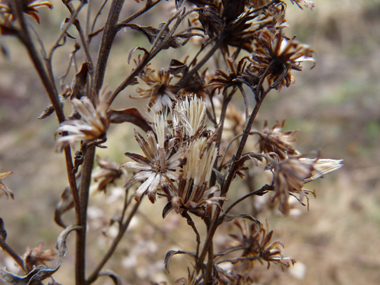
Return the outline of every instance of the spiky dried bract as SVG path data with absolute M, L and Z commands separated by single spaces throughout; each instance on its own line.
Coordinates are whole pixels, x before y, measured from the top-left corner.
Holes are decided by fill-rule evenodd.
M 181 167 L 186 161 L 184 157 L 187 150 L 186 148 L 182 148 L 176 151 L 174 149 L 175 140 L 169 140 L 164 143 L 164 148 L 160 148 L 159 144 L 156 139 L 155 135 L 151 130 L 147 134 L 147 141 L 137 132 L 135 130 L 135 137 L 146 157 L 134 153 L 126 152 L 125 155 L 135 161 L 122 163 L 122 167 L 127 167 L 141 171 L 133 176 L 125 186 L 127 188 L 138 181 L 144 181 L 136 191 L 135 198 L 138 202 L 144 194 L 148 194 L 149 199 L 153 203 L 155 202 L 157 190 L 165 183 L 172 183 L 172 181 L 178 181 L 182 175 L 182 171 Z
M 314 159 L 295 157 L 289 157 L 289 158 L 278 163 L 273 161 L 271 164 L 274 169 L 274 176 L 275 194 L 272 199 L 272 201 L 278 198 L 279 202 L 279 210 L 285 215 L 289 213 L 289 203 L 288 201 L 289 195 L 299 194 L 298 200 L 302 203 L 303 198 L 307 195 L 313 192 L 303 188 L 304 184 L 321 177 L 323 175 L 338 169 L 342 166 L 342 160 L 322 159 Z
M 47 1 L 35 0 L 22 0 L 23 6 L 23 12 L 31 16 L 39 23 L 40 23 L 40 19 L 38 15 L 38 10 L 36 9 L 43 7 L 47 7 L 51 9 L 53 8 L 53 5 Z M 4 0 L 0 1 L 0 13 L 4 18 L 4 19 L 3 23 L 6 24 L 8 20 L 9 21 L 15 21 L 17 17 L 12 13 L 12 9 L 10 8 L 8 0 Z
M 68 132 L 69 134 L 58 139 L 56 145 L 57 151 L 62 151 L 63 147 L 70 145 L 74 145 L 76 142 L 81 141 L 85 143 L 94 143 L 96 144 L 99 139 L 99 143 L 104 142 L 106 138 L 106 133 L 110 123 L 109 116 L 107 112 L 109 108 L 108 99 L 112 92 L 105 93 L 102 93 L 100 97 L 94 96 L 95 100 L 95 107 L 89 98 L 85 96 L 79 99 L 75 98 L 71 100 L 72 105 L 78 112 L 81 116 L 81 120 L 69 120 L 62 123 L 55 133 L 55 137 L 64 132 Z
M 291 145 L 297 140 L 293 137 L 299 130 L 289 131 L 281 131 L 285 125 L 285 120 L 281 124 L 277 121 L 275 125 L 271 128 L 268 127 L 268 123 L 269 122 L 265 121 L 264 126 L 261 132 L 255 131 L 255 134 L 259 135 L 259 139 L 258 142 L 261 153 L 276 154 L 280 160 L 283 160 L 290 156 L 297 156 L 301 154 Z
M 110 184 L 114 184 L 117 179 L 124 175 L 126 177 L 127 173 L 125 169 L 120 168 L 119 164 L 106 160 L 102 160 L 98 155 L 96 158 L 99 167 L 94 171 L 92 175 L 94 180 L 94 181 L 98 183 L 97 186 L 96 191 L 101 192 L 103 191 L 105 193 L 107 189 Z
M 255 44 L 257 47 L 251 57 L 252 64 L 252 68 L 259 72 L 260 74 L 265 75 L 270 85 L 274 84 L 272 88 L 279 89 L 284 86 L 289 87 L 295 80 L 291 74 L 291 70 L 301 71 L 302 69 L 301 62 L 309 61 L 314 63 L 313 52 L 308 45 L 302 44 L 294 39 L 289 39 L 283 35 L 283 28 L 267 28 L 260 31 L 258 35 L 255 39 Z
M 148 111 L 153 107 L 153 112 L 158 113 L 164 109 L 165 107 L 170 108 L 173 101 L 176 101 L 176 98 L 173 92 L 173 85 L 170 85 L 170 81 L 171 81 L 173 77 L 168 70 L 160 69 L 156 75 L 154 70 L 150 69 L 148 64 L 144 69 L 139 76 L 149 87 L 145 89 L 141 88 L 137 88 L 136 91 L 140 94 L 137 96 L 129 96 L 135 99 L 150 98 L 148 105 Z
M 14 195 L 12 191 L 4 184 L 3 185 L 2 179 L 8 176 L 14 172 L 6 172 L 4 173 L 0 173 L 0 198 L 2 195 L 6 195 L 8 199 L 10 197 L 12 198 L 10 199 L 14 199 Z
M 254 261 L 257 260 L 262 263 L 266 261 L 269 269 L 271 263 L 289 267 L 291 262 L 293 265 L 296 261 L 290 257 L 283 257 L 281 253 L 281 248 L 284 248 L 283 244 L 278 241 L 271 242 L 273 231 L 268 232 L 268 225 L 266 229 L 261 225 L 252 222 L 249 226 L 246 219 L 241 221 L 235 220 L 234 223 L 240 230 L 240 235 L 230 234 L 230 236 L 234 239 L 233 244 L 229 251 L 233 249 L 238 250 L 242 250 L 241 258 L 232 259 L 229 261 L 236 262 L 247 260 L 250 261 L 249 265 L 247 269 L 252 269 L 254 266 Z

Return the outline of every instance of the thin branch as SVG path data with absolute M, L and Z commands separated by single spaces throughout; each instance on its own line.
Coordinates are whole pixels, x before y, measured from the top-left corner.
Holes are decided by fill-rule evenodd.
M 10 256 L 27 274 L 27 270 L 24 267 L 23 259 L 5 242 L 1 237 L 0 240 L 0 248 Z
M 85 271 L 86 236 L 87 224 L 87 212 L 89 193 L 89 189 L 91 181 L 95 152 L 95 147 L 90 147 L 86 152 L 82 168 L 82 173 L 80 197 L 81 219 L 79 224 L 82 228 L 78 233 L 76 243 L 76 260 L 75 258 L 76 266 L 76 285 L 81 285 L 86 284 Z M 111 5 L 104 31 L 102 37 L 101 43 L 98 54 L 98 58 L 95 73 L 95 77 L 90 90 L 93 90 L 98 93 L 103 84 L 103 83 L 107 62 L 114 38 L 116 34 L 114 29 L 116 24 L 124 2 L 124 0 L 114 0 Z M 87 95 L 91 98 L 92 92 Z
M 99 273 L 112 255 L 116 249 L 119 243 L 127 229 L 132 219 L 141 203 L 142 199 L 140 201 L 135 204 L 128 216 L 127 220 L 122 225 L 119 230 L 118 234 L 113 241 L 113 242 L 106 254 L 97 266 L 93 272 L 84 284 L 90 284 L 96 281 L 99 275 Z
M 266 184 L 261 188 L 245 195 L 237 200 L 229 206 L 225 212 L 221 215 L 219 219 L 221 220 L 225 219 L 224 218 L 232 209 L 234 207 L 245 199 L 254 195 L 261 195 L 263 191 L 267 191 L 272 190 L 274 189 L 273 185 L 270 185 Z

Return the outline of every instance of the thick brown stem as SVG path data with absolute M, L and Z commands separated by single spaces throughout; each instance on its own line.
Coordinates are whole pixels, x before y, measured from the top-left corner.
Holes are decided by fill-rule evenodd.
M 91 175 L 94 161 L 95 151 L 95 147 L 90 147 L 86 152 L 82 168 L 80 199 L 81 208 L 80 215 L 80 225 L 82 228 L 78 233 L 76 243 L 76 285 L 81 285 L 86 284 L 85 269 L 86 238 L 87 222 L 87 210 L 89 193 L 89 189 L 91 181 Z M 107 62 L 114 38 L 116 34 L 115 29 L 124 1 L 125 0 L 114 0 L 111 5 L 98 54 L 98 57 L 92 91 L 93 90 L 98 93 L 103 84 L 104 77 L 106 69 Z M 92 94 L 87 94 L 88 97 L 92 98 Z

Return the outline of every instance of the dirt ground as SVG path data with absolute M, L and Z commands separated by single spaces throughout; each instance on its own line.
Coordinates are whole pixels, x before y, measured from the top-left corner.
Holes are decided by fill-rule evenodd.
M 344 167 L 310 186 L 317 190 L 317 198 L 310 201 L 310 211 L 302 207 L 299 215 L 290 218 L 272 214 L 267 220 L 277 239 L 285 244 L 284 254 L 297 259 L 297 268 L 283 273 L 278 268 L 274 268 L 277 279 L 270 284 L 343 284 L 380 284 L 380 68 L 380 0 L 342 0 L 338 2 L 319 0 L 314 11 L 302 10 L 288 3 L 289 36 L 296 35 L 301 42 L 306 42 L 315 50 L 317 64 L 314 69 L 294 74 L 298 82 L 287 89 L 269 94 L 259 118 L 274 124 L 276 120 L 286 119 L 286 130 L 299 129 L 297 148 L 303 153 L 321 150 L 322 158 L 344 159 Z M 61 230 L 53 221 L 54 208 L 67 182 L 63 154 L 54 152 L 55 145 L 53 134 L 58 126 L 54 116 L 44 120 L 37 120 L 38 116 L 48 103 L 46 94 L 27 56 L 16 40 L 11 38 L 0 38 L 10 49 L 10 59 L 0 58 L 0 172 L 14 171 L 4 182 L 15 193 L 15 201 L 0 197 L 0 216 L 4 219 L 10 245 L 21 255 L 28 247 L 35 247 L 40 241 L 44 241 L 46 248 L 53 248 L 57 237 Z M 109 267 L 124 272 L 127 280 L 134 280 L 173 281 L 181 276 L 168 277 L 162 269 L 164 255 L 167 250 L 180 247 L 188 242 L 184 234 L 175 229 L 186 224 L 172 214 L 164 224 L 161 218 L 162 205 L 158 202 L 153 207 L 149 204 L 143 205 L 130 231 L 114 257 L 109 263 Z M 105 225 L 105 215 L 116 215 L 113 202 L 122 191 L 118 187 L 107 198 L 97 196 L 92 198 L 89 211 L 90 227 L 94 234 L 89 239 L 89 244 L 98 248 L 96 253 L 88 252 L 89 269 L 96 265 L 96 259 L 107 249 L 110 239 L 102 236 L 101 230 Z M 126 160 L 123 153 L 137 147 L 131 140 L 132 128 L 117 126 L 111 130 L 109 145 L 112 151 L 103 150 L 99 152 L 120 163 Z M 105 77 L 111 88 L 123 79 L 121 74 L 129 67 L 126 60 L 128 51 L 121 42 L 115 48 L 115 54 L 121 54 L 120 58 L 111 58 L 112 71 Z M 73 276 L 70 272 L 74 260 L 71 248 L 61 270 L 55 275 L 58 282 L 72 285 Z M 0 267 L 12 268 L 12 261 L 0 251 Z M 144 268 L 134 271 L 133 262 L 147 264 Z M 57 65 L 67 60 L 67 55 L 57 55 Z M 48 18 L 48 22 L 59 27 L 58 19 Z M 121 101 L 116 104 L 136 104 L 135 101 Z M 112 284 L 99 279 L 96 284 Z M 107 200 L 106 206 L 99 207 L 103 200 Z M 179 257 L 179 263 L 188 261 Z M 64 218 L 68 220 L 73 217 L 69 214 Z M 69 246 L 74 242 L 71 236 Z M 58 1 L 51 1 L 58 6 Z

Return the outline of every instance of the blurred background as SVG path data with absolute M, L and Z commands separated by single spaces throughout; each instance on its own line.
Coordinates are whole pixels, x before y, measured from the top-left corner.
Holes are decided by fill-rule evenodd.
M 298 129 L 296 148 L 305 153 L 321 150 L 321 158 L 345 159 L 343 168 L 312 184 L 309 188 L 316 189 L 317 199 L 310 198 L 310 210 L 300 206 L 300 215 L 287 217 L 272 215 L 266 218 L 270 228 L 274 231 L 275 238 L 285 243 L 284 255 L 290 255 L 298 261 L 296 268 L 283 272 L 276 266 L 271 267 L 276 277 L 270 284 L 380 284 L 380 47 L 380 0 L 315 0 L 315 10 L 300 9 L 288 1 L 287 18 L 289 25 L 286 34 L 310 45 L 315 50 L 316 68 L 293 73 L 297 80 L 295 84 L 267 96 L 259 120 L 269 120 L 269 126 L 286 119 L 286 130 Z M 54 209 L 67 182 L 63 154 L 54 152 L 55 146 L 53 135 L 58 126 L 54 115 L 44 120 L 36 119 L 49 103 L 44 90 L 23 47 L 12 37 L 1 37 L 0 41 L 9 52 L 9 56 L 0 58 L 0 172 L 15 172 L 2 181 L 15 193 L 15 200 L 7 200 L 5 196 L 0 197 L 0 216 L 4 219 L 10 245 L 20 254 L 44 240 L 45 248 L 54 248 L 56 239 L 61 230 L 53 221 Z M 191 230 L 182 219 L 172 213 L 164 220 L 160 219 L 164 200 L 152 205 L 146 200 L 115 255 L 105 267 L 112 268 L 131 284 L 151 284 L 141 280 L 156 281 L 167 280 L 170 284 L 183 275 L 176 274 L 177 266 L 186 269 L 190 261 L 182 257 L 174 257 L 171 267 L 173 274 L 169 276 L 163 272 L 163 258 L 166 251 L 193 243 Z M 107 227 L 109 219 L 120 211 L 124 182 L 106 195 L 95 195 L 91 198 L 89 212 L 90 225 L 89 246 L 97 250 L 87 252 L 90 272 L 109 245 L 114 229 Z M 127 37 L 121 32 L 116 40 L 105 80 L 112 91 L 133 66 L 128 64 L 128 51 L 136 45 L 148 46 L 146 39 L 137 33 Z M 100 156 L 121 163 L 127 160 L 123 152 L 139 150 L 132 136 L 133 127 L 124 125 L 111 127 L 107 143 L 108 149 L 99 151 Z M 40 9 L 41 25 L 36 28 L 49 48 L 54 41 L 62 19 L 69 15 L 58 0 L 53 0 L 54 10 Z M 73 248 L 70 248 L 61 270 L 53 276 L 62 284 L 73 284 Z M 53 61 L 57 76 L 64 74 L 72 44 L 58 50 Z M 135 95 L 135 88 L 127 88 L 115 103 L 117 109 L 140 105 L 141 101 L 130 100 L 128 95 Z M 120 18 L 124 18 L 140 7 L 133 1 L 128 1 Z M 0 266 L 12 269 L 13 261 L 0 251 Z M 161 17 L 167 18 L 170 12 L 165 4 L 157 8 Z M 92 45 L 94 58 L 97 52 L 99 37 L 95 37 Z M 181 51 L 170 50 L 170 56 L 182 60 Z M 69 224 L 74 218 L 69 212 L 64 219 Z M 160 57 L 163 66 L 168 66 L 168 58 Z M 96 284 L 112 284 L 104 279 L 99 279 Z M 102 3 L 92 3 L 95 12 Z M 155 25 L 161 22 L 159 18 L 154 24 L 149 17 L 149 23 Z M 181 225 L 186 231 L 177 231 Z M 134 264 L 144 264 L 136 269 Z M 160 68 L 155 62 L 152 68 Z M 73 244 L 73 235 L 68 241 Z M 101 233 L 105 228 L 107 235 Z

